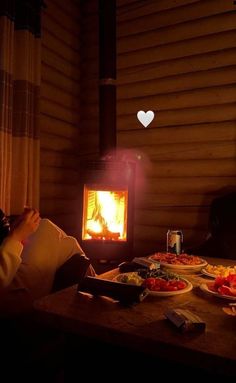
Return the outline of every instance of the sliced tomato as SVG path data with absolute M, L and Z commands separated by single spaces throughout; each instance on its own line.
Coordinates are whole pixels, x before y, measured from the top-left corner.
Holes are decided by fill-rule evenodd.
M 143 283 L 144 286 L 150 290 L 153 290 L 156 284 L 156 278 L 147 278 Z
M 187 284 L 185 281 L 180 280 L 177 282 L 178 290 L 180 290 L 186 288 Z
M 227 286 L 224 285 L 218 288 L 218 292 L 223 295 L 234 296 L 236 296 L 236 289 L 231 288 Z
M 230 287 L 236 288 L 236 274 L 229 274 L 226 278 L 227 282 L 228 282 Z
M 225 277 L 218 276 L 215 280 L 214 285 L 214 286 L 216 289 L 221 286 L 229 283 L 227 282 Z

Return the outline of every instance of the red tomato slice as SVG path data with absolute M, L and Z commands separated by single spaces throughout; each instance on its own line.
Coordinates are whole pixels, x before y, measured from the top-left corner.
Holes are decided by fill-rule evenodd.
M 180 281 L 177 282 L 178 290 L 180 290 L 186 288 L 187 284 L 185 281 L 178 280 Z

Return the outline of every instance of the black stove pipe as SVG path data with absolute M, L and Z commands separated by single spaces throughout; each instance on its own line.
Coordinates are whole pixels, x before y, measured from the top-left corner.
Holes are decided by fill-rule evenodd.
M 114 155 L 116 147 L 116 0 L 99 0 L 99 148 L 101 157 L 103 158 L 112 151 Z

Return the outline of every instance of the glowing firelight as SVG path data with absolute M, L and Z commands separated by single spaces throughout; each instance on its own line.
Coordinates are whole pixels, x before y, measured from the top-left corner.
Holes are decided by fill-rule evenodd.
M 117 240 L 122 241 L 126 240 L 127 224 L 127 204 L 128 192 L 127 190 L 117 191 L 106 191 L 87 189 L 85 189 L 84 210 L 84 218 L 83 239 Z

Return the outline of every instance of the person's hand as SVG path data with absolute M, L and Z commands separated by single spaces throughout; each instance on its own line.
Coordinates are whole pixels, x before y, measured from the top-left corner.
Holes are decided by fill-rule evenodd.
M 40 221 L 40 216 L 38 210 L 30 208 L 27 207 L 17 220 L 13 223 L 10 233 L 10 236 L 16 240 L 17 240 L 21 242 L 26 240 L 30 234 L 34 233 L 37 229 Z

